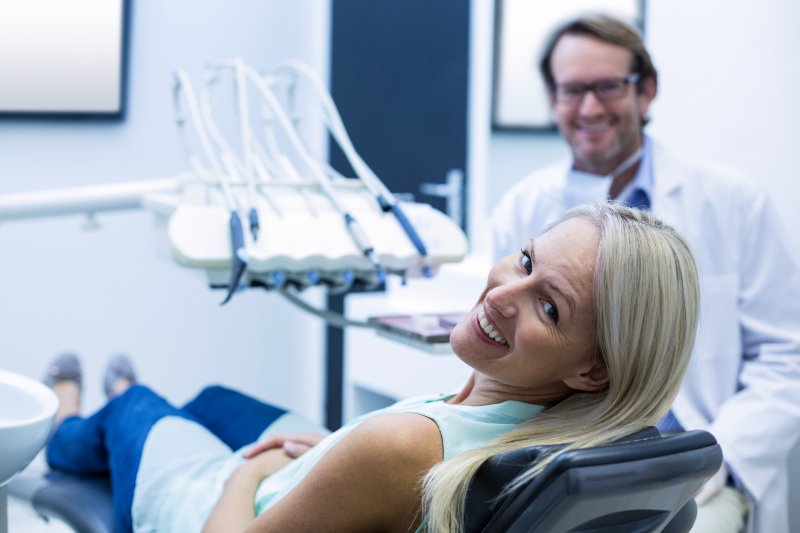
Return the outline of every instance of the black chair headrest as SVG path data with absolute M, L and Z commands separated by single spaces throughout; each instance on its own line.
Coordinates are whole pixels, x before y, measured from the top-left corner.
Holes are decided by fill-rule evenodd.
M 685 472 L 675 471 L 676 479 L 697 484 L 697 479 L 712 474 L 721 463 L 721 452 L 713 436 L 708 432 L 694 431 L 663 437 L 655 427 L 649 427 L 609 444 L 593 448 L 567 451 L 555 458 L 539 475 L 524 486 L 509 494 L 499 497 L 506 485 L 542 458 L 564 446 L 534 446 L 509 452 L 492 457 L 479 468 L 470 485 L 466 504 L 465 531 L 480 531 L 493 520 L 495 514 L 507 512 L 513 507 L 517 513 L 542 493 L 553 480 L 570 471 L 588 470 L 593 467 L 615 468 L 609 465 L 646 461 L 663 470 L 664 464 L 657 465 L 658 459 L 688 456 L 696 450 L 702 450 L 703 457 L 696 466 L 687 467 Z M 643 485 L 647 483 L 646 475 L 641 477 Z M 681 497 L 683 506 L 688 498 Z M 609 493 L 616 489 L 610 484 Z

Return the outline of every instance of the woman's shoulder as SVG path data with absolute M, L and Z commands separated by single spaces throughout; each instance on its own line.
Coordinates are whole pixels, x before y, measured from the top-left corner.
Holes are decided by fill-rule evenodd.
M 441 460 L 442 456 L 441 436 L 436 422 L 430 418 L 414 412 L 389 412 L 377 415 L 363 422 L 352 431 L 350 440 L 353 446 L 359 448 L 360 453 L 375 452 L 382 456 L 392 456 L 399 462 L 413 461 L 427 464 L 429 468 Z

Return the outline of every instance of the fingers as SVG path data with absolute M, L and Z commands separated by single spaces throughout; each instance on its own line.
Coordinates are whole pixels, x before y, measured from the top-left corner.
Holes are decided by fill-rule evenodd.
M 279 448 L 283 448 L 285 453 L 290 457 L 295 458 L 303 454 L 325 437 L 325 435 L 310 432 L 301 434 L 291 435 L 275 435 L 257 443 L 244 452 L 243 457 L 246 459 L 250 459 L 268 450 Z
M 287 440 L 283 445 L 283 449 L 286 454 L 292 458 L 296 458 L 302 455 L 308 451 L 314 445 L 309 445 L 308 443 L 304 442 Z
M 296 435 L 289 437 L 285 440 L 290 440 L 299 443 L 307 445 L 308 447 L 312 447 L 319 443 L 326 436 L 319 433 L 310 432 L 307 433 Z
M 276 448 L 281 448 L 284 444 L 286 440 L 286 437 L 280 436 L 274 436 L 257 443 L 244 452 L 243 457 L 249 459 L 265 451 Z

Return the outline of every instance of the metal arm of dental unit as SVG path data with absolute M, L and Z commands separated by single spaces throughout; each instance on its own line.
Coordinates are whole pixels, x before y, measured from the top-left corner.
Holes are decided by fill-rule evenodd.
M 256 286 L 283 291 L 300 306 L 304 303 L 285 290 L 322 286 L 333 292 L 380 285 L 388 275 L 409 278 L 434 275 L 441 264 L 460 261 L 468 251 L 465 234 L 449 217 L 425 204 L 399 202 L 356 153 L 329 94 L 310 68 L 295 62 L 284 63 L 262 76 L 238 58 L 208 68 L 200 97 L 196 96 L 187 74 L 175 72 L 173 93 L 178 130 L 192 171 L 165 179 L 0 195 L 0 221 L 121 210 L 146 209 L 163 222 L 173 259 L 182 266 L 204 270 L 212 287 L 228 288 L 225 303 L 241 287 Z M 344 178 L 309 151 L 297 129 L 299 118 L 289 109 L 302 80 L 312 89 L 308 94 L 320 104 L 327 129 L 342 148 L 356 174 L 356 178 Z M 215 117 L 223 109 L 236 109 L 236 143 L 223 133 Z M 230 76 L 234 106 L 215 103 L 219 84 Z M 338 325 L 358 325 L 341 318 L 323 317 Z

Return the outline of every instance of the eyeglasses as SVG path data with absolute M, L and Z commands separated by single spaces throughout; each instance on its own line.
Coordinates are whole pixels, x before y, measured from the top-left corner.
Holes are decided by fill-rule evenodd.
M 582 100 L 586 92 L 590 91 L 594 93 L 597 98 L 602 101 L 608 101 L 620 98 L 625 94 L 628 85 L 635 85 L 640 79 L 639 73 L 632 73 L 624 78 L 613 78 L 603 79 L 591 84 L 575 83 L 571 83 L 557 84 L 555 88 L 555 97 L 557 102 L 570 105 L 576 104 Z

